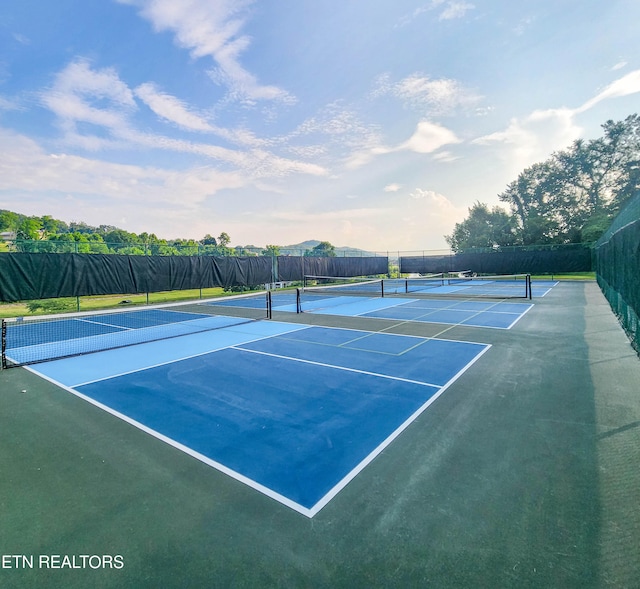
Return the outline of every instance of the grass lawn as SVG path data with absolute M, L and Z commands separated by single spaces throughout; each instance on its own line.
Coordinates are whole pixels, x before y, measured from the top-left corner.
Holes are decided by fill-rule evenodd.
M 153 293 L 145 294 L 84 296 L 78 299 L 71 297 L 47 300 L 43 302 L 44 307 L 37 309 L 34 313 L 30 312 L 26 302 L 10 303 L 0 303 L 0 318 L 5 318 L 42 315 L 55 313 L 97 310 L 138 306 L 142 305 L 177 302 L 227 296 L 234 293 L 225 292 L 220 286 L 215 288 L 196 289 L 177 291 L 170 291 Z
M 596 277 L 595 272 L 578 272 L 574 273 L 563 273 L 555 274 L 533 275 L 531 276 L 532 280 L 547 280 L 551 279 L 558 280 L 595 280 Z

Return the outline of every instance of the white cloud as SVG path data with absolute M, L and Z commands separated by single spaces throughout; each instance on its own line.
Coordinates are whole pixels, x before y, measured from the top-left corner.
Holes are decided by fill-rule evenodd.
M 456 144 L 462 142 L 452 131 L 441 125 L 427 121 L 421 121 L 418 125 L 416 130 L 410 139 L 396 148 L 395 151 L 400 150 L 408 150 L 420 153 L 431 153 L 436 151 L 445 145 Z
M 81 96 L 98 100 L 104 99 L 121 108 L 135 108 L 135 100 L 132 92 L 125 83 L 121 81 L 116 71 L 112 68 L 105 68 L 101 70 L 93 70 L 88 61 L 80 59 L 71 63 L 56 75 L 52 94 L 67 97 Z
M 584 135 L 584 131 L 577 121 L 578 115 L 593 108 L 602 101 L 640 93 L 640 70 L 635 70 L 611 83 L 593 97 L 577 108 L 560 108 L 534 111 L 525 117 L 512 119 L 506 129 L 477 138 L 471 142 L 477 145 L 503 145 L 507 148 L 502 155 L 503 159 L 508 160 L 512 173 L 516 174 L 536 162 L 547 159 L 553 152 L 567 147 L 576 139 Z
M 439 20 L 449 20 L 453 19 L 462 18 L 470 10 L 474 9 L 476 7 L 474 5 L 466 2 L 455 1 L 447 2 L 442 11 L 439 15 Z
M 145 83 L 135 88 L 135 95 L 141 100 L 161 119 L 174 124 L 186 130 L 214 134 L 236 144 L 250 146 L 265 146 L 269 141 L 258 139 L 252 132 L 242 129 L 226 129 L 210 124 L 206 118 L 195 113 L 182 101 L 175 97 L 161 91 L 152 83 Z
M 26 46 L 31 44 L 31 40 L 27 37 L 21 34 L 17 33 L 13 33 L 13 38 L 19 43 Z
M 455 161 L 461 158 L 455 155 L 449 151 L 444 150 L 433 154 L 433 159 L 437 161 L 446 163 Z
M 22 107 L 16 102 L 12 100 L 6 98 L 0 95 L 0 111 L 9 111 L 22 110 Z
M 374 98 L 386 95 L 390 95 L 400 100 L 404 105 L 432 116 L 452 115 L 458 109 L 469 110 L 477 105 L 482 98 L 466 88 L 456 80 L 446 78 L 432 79 L 420 73 L 416 72 L 395 83 L 390 80 L 390 76 L 386 74 L 378 77 L 375 88 L 372 94 Z
M 593 98 L 589 100 L 577 109 L 576 112 L 582 112 L 591 108 L 600 102 L 608 99 L 622 97 L 638 93 L 640 93 L 640 70 L 635 70 L 616 80 L 607 86 Z
M 64 132 L 64 139 L 68 145 L 94 151 L 109 148 L 128 148 L 144 146 L 150 148 L 202 155 L 238 167 L 249 177 L 282 176 L 291 173 L 321 175 L 326 173 L 323 167 L 316 164 L 281 157 L 263 148 L 268 142 L 257 139 L 248 131 L 223 129 L 209 125 L 205 119 L 196 115 L 176 98 L 160 92 L 153 84 L 147 83 L 138 87 L 135 94 L 165 120 L 169 120 L 191 130 L 208 131 L 233 142 L 247 146 L 249 150 L 231 149 L 209 143 L 187 141 L 150 133 L 138 131 L 131 119 L 138 107 L 133 93 L 113 69 L 92 70 L 87 61 L 79 60 L 70 64 L 55 77 L 53 87 L 42 94 L 42 103 L 58 117 L 58 124 Z M 86 123 L 99 127 L 95 132 L 87 131 Z M 81 133 L 79 123 L 85 124 Z
M 529 15 L 521 19 L 515 26 L 513 30 L 514 34 L 518 36 L 524 35 L 531 27 L 536 21 L 536 17 Z
M 613 72 L 624 68 L 627 64 L 628 63 L 624 60 L 617 63 L 611 68 Z
M 552 152 L 566 147 L 574 140 L 583 135 L 583 129 L 575 122 L 575 111 L 570 109 L 549 109 L 547 110 L 536 110 L 526 117 L 522 119 L 513 118 L 505 130 L 480 137 L 472 141 L 473 144 L 486 146 L 493 145 L 505 145 L 505 150 L 501 157 L 509 162 L 508 166 L 510 174 L 517 174 L 534 163 L 548 158 Z
M 376 126 L 364 123 L 354 111 L 337 101 L 329 104 L 319 111 L 316 115 L 305 120 L 291 133 L 280 140 L 286 143 L 298 137 L 316 137 L 324 143 L 327 137 L 334 147 L 345 148 L 350 150 L 376 146 L 380 141 L 379 131 Z
M 396 27 L 400 27 L 408 25 L 421 15 L 433 11 L 438 12 L 438 21 L 450 20 L 464 17 L 467 12 L 475 8 L 473 4 L 458 0 L 431 0 L 429 3 L 417 8 L 411 13 L 401 17 Z
M 205 119 L 190 111 L 183 102 L 176 98 L 160 91 L 153 83 L 145 83 L 135 88 L 135 95 L 141 100 L 157 115 L 163 119 L 188 130 L 209 132 L 213 130 L 211 126 Z
M 273 100 L 288 103 L 294 103 L 296 99 L 286 91 L 275 86 L 260 84 L 254 75 L 247 71 L 240 63 L 240 56 L 249 46 L 251 41 L 249 37 L 241 34 L 247 17 L 247 10 L 255 0 L 218 0 L 214 2 L 205 0 L 118 0 L 118 2 L 135 6 L 140 9 L 140 15 L 151 22 L 157 32 L 171 31 L 178 46 L 190 51 L 191 56 L 196 59 L 207 57 L 211 57 L 217 66 L 211 72 L 212 79 L 227 86 L 233 98 L 247 102 L 262 100 Z
M 305 120 L 291 133 L 273 141 L 285 145 L 288 151 L 307 155 L 314 158 L 314 161 L 330 160 L 326 165 L 332 165 L 337 160 L 343 160 L 348 169 L 356 168 L 368 162 L 374 153 L 380 153 L 381 137 L 377 126 L 363 122 L 356 112 L 346 107 L 339 101 L 328 105 L 314 116 Z M 313 145 L 300 147 L 296 145 L 296 140 L 304 140 L 313 141 Z M 381 152 L 387 152 L 383 148 Z
M 67 140 L 86 149 L 99 149 L 105 146 L 114 146 L 113 138 L 107 139 L 102 137 L 81 135 L 78 131 L 78 123 L 90 124 L 116 132 L 124 130 L 128 127 L 128 116 L 137 108 L 133 93 L 112 68 L 107 68 L 97 71 L 92 69 L 86 60 L 78 60 L 71 63 L 55 76 L 53 86 L 41 94 L 41 102 L 58 117 L 58 123 L 65 133 Z
M 248 180 L 236 172 L 222 172 L 210 167 L 194 168 L 179 172 L 159 168 L 110 163 L 68 154 L 49 154 L 32 140 L 0 128 L 0 190 L 71 193 L 80 194 L 93 194 L 120 202 L 131 201 L 143 208 L 153 204 L 180 202 L 184 204 L 199 202 L 225 188 L 237 188 L 246 184 Z
M 398 145 L 390 147 L 379 144 L 353 152 L 347 160 L 346 165 L 347 169 L 354 169 L 369 163 L 374 157 L 387 154 L 404 151 L 412 151 L 416 153 L 431 154 L 446 145 L 461 143 L 461 141 L 452 131 L 441 125 L 427 121 L 420 121 L 412 136 L 406 141 Z M 452 155 L 448 153 L 441 155 L 442 159 L 455 159 Z
M 398 235 L 400 242 L 397 247 L 414 249 L 421 244 L 427 249 L 433 242 L 442 243 L 443 236 L 451 233 L 456 223 L 466 216 L 466 207 L 456 205 L 444 195 L 436 191 L 428 189 L 416 188 L 410 194 L 404 203 L 398 201 L 400 220 L 403 226 L 402 234 Z
M 384 189 L 385 192 L 397 192 L 402 188 L 402 184 L 392 183 L 385 186 Z
M 445 219 L 449 222 L 455 222 L 454 219 L 459 219 L 465 210 L 465 207 L 459 207 L 455 205 L 445 196 L 435 191 L 426 189 L 417 188 L 409 194 L 410 199 L 417 201 L 421 201 L 429 210 L 428 214 L 432 217 Z

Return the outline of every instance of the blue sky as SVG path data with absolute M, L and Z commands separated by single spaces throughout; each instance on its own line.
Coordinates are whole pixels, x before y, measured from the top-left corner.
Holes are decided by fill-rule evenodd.
M 166 238 L 200 238 L 226 231 L 234 245 L 292 244 L 311 238 L 378 251 L 404 251 L 445 248 L 444 238 L 476 200 L 499 205 L 497 196 L 525 168 L 578 139 L 599 137 L 602 123 L 640 111 L 640 4 L 635 0 L 393 0 L 334 0 L 286 2 L 270 0 L 5 0 L 0 9 L 0 207 L 26 214 L 115 226 L 138 233 L 145 231 Z

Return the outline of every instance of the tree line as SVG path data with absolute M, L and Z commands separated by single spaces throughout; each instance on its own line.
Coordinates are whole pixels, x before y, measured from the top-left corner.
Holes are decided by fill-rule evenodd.
M 29 216 L 6 210 L 0 210 L 0 233 L 5 233 L 5 241 L 10 244 L 15 251 L 45 253 L 88 253 L 134 255 L 202 255 L 225 256 L 247 256 L 258 255 L 277 256 L 281 254 L 281 245 L 267 245 L 264 249 L 253 246 L 230 246 L 231 239 L 227 232 L 221 232 L 217 238 L 207 233 L 201 240 L 187 239 L 178 239 L 168 240 L 159 238 L 153 233 L 144 232 L 137 234 L 109 225 L 91 226 L 83 222 L 66 223 L 49 215 L 40 216 Z M 336 256 L 335 247 L 325 240 L 312 248 L 305 250 L 303 255 L 331 257 Z
M 444 238 L 455 253 L 470 248 L 496 248 L 505 246 L 583 243 L 592 243 L 600 237 L 623 206 L 640 188 L 640 119 L 636 113 L 619 122 L 610 120 L 602 125 L 604 131 L 601 137 L 587 141 L 579 138 L 566 149 L 552 154 L 548 159 L 526 168 L 497 198 L 508 205 L 508 211 L 498 205 L 492 208 L 478 201 L 470 208 L 468 218 L 455 225 L 453 232 Z

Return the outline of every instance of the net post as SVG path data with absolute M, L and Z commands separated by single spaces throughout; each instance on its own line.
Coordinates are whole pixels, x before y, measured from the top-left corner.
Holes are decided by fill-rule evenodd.
M 532 301 L 532 286 L 531 275 L 527 273 L 526 278 L 526 289 L 528 292 L 528 299 Z
M 381 292 L 381 296 L 383 299 L 385 295 L 384 288 L 384 279 L 381 279 L 380 284 Z
M 296 313 L 302 313 L 301 298 L 301 293 L 300 288 L 296 288 Z
M 1 321 L 1 366 L 3 370 L 7 368 L 6 355 L 6 323 L 3 318 Z
M 268 290 L 266 294 L 267 319 L 272 319 L 272 294 L 270 290 Z

